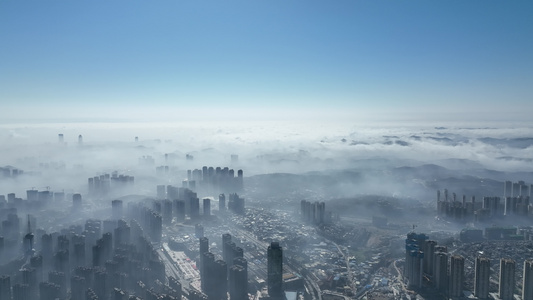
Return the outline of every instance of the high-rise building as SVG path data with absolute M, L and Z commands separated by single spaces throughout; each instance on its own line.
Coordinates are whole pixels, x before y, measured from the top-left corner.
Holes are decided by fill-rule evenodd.
M 172 201 L 165 199 L 166 200 L 162 200 L 162 214 L 161 212 L 163 222 L 164 224 L 169 225 L 171 224 L 173 216 L 172 211 L 173 205 Z
M 168 277 L 169 286 L 175 291 L 174 295 L 176 298 L 177 299 L 182 299 L 182 286 L 180 282 L 175 277 L 169 276 L 171 277 Z
M 166 194 L 166 186 L 164 185 L 157 185 L 157 198 L 161 200 L 161 199 L 165 199 L 167 195 Z M 172 200 L 174 200 L 173 198 Z
M 435 252 L 435 263 L 434 276 L 435 286 L 437 290 L 443 293 L 448 293 L 448 276 L 447 272 L 448 266 L 448 254 L 444 252 Z
M 82 208 L 82 198 L 81 194 L 77 193 L 75 194 L 73 194 L 72 199 L 73 208 L 73 212 L 80 212 Z
M 212 271 L 213 265 L 215 261 L 215 257 L 213 253 L 209 252 L 205 252 L 201 254 L 203 257 L 202 261 L 201 278 L 201 285 L 202 291 L 206 294 L 208 294 L 207 291 L 213 284 Z
M 35 269 L 36 273 L 36 279 L 38 284 L 43 281 L 43 257 L 40 255 L 35 255 L 30 258 L 30 263 L 31 267 Z
M 190 197 L 189 200 L 190 213 L 189 215 L 191 219 L 196 219 L 199 217 L 200 207 L 199 202 L 199 198 L 195 197 Z
M 123 204 L 122 200 L 113 200 L 112 203 L 112 219 L 115 220 L 121 219 L 123 215 Z
M 211 276 L 213 276 L 213 284 L 208 290 L 212 290 L 211 294 L 207 294 L 209 299 L 222 300 L 227 300 L 227 290 L 228 292 L 227 283 L 227 264 L 222 260 L 216 260 L 213 265 L 213 272 Z
M 424 252 L 418 249 L 414 249 L 409 252 L 409 258 L 408 263 L 410 264 L 409 269 L 409 273 L 408 288 L 422 288 L 423 268 L 423 264 Z
M 219 197 L 219 212 L 224 212 L 226 209 L 226 201 L 225 196 L 224 194 L 220 194 Z
M 103 270 L 97 270 L 94 275 L 94 284 L 93 288 L 99 299 L 105 299 L 105 295 L 107 294 L 107 289 L 109 289 L 109 283 L 107 283 L 107 272 Z
M 511 259 L 502 258 L 500 261 L 500 267 L 499 290 L 499 297 L 503 300 L 513 300 L 514 291 L 515 285 L 515 261 Z
M 200 275 L 201 279 L 205 274 L 205 268 L 204 255 L 202 254 L 209 252 L 209 242 L 207 237 L 203 237 L 199 239 L 199 256 L 200 263 L 199 265 Z M 203 287 L 204 280 L 202 279 L 202 285 Z
M 475 272 L 474 291 L 474 295 L 479 299 L 487 299 L 489 295 L 490 265 L 490 260 L 485 257 L 477 257 L 475 263 Z
M 85 294 L 86 284 L 85 286 L 86 281 L 85 278 L 78 276 L 72 276 L 71 279 L 71 299 L 83 299 Z
M 513 185 L 511 181 L 505 181 L 504 184 L 504 198 L 508 197 L 512 197 L 512 187 Z
M 248 299 L 247 294 L 247 273 L 244 267 L 240 265 L 235 264 L 230 267 L 229 276 L 228 286 L 228 290 L 230 295 L 230 299 L 235 300 L 244 300 Z
M 462 296 L 463 291 L 464 273 L 464 258 L 459 255 L 453 255 L 450 259 L 450 264 L 449 289 L 449 296 L 453 298 L 457 298 Z
M 278 298 L 283 296 L 283 257 L 282 248 L 278 242 L 271 242 L 271 244 L 267 250 L 267 269 L 267 277 L 268 293 L 270 297 Z
M 237 172 L 237 190 L 239 190 L 239 191 L 243 189 L 243 170 L 239 169 Z
M 423 270 L 423 266 L 424 252 L 422 251 L 426 242 L 428 239 L 427 235 L 410 232 L 407 236 L 406 241 L 405 251 L 406 256 L 405 261 L 404 275 L 407 282 L 408 288 L 419 288 L 422 286 Z
M 185 207 L 185 202 L 186 201 L 174 199 L 176 200 L 173 200 L 173 207 L 174 215 L 176 216 L 176 220 L 179 222 L 183 222 L 185 220 L 186 212 Z
M 66 281 L 65 273 L 61 272 L 59 272 L 53 271 L 55 272 L 49 272 L 48 277 L 48 281 L 57 285 L 60 287 L 60 298 L 62 299 L 66 297 L 67 286 Z
M 524 260 L 523 277 L 522 299 L 523 300 L 533 300 L 533 260 Z
M 17 283 L 12 286 L 13 291 L 12 296 L 13 294 L 13 300 L 26 300 L 35 299 L 30 295 L 29 286 L 26 284 L 21 284 Z
M 431 275 L 429 276 L 433 276 L 433 268 L 434 264 L 433 263 L 435 250 L 435 246 L 437 246 L 437 242 L 432 240 L 428 240 L 426 241 L 425 242 L 424 249 L 424 253 L 423 268 L 425 273 Z
M 11 290 L 10 277 L 8 276 L 2 275 L 4 276 L 0 276 L 0 299 L 11 299 Z
M 237 214 L 244 214 L 245 203 L 245 199 L 238 196 L 237 193 L 231 193 L 233 194 L 229 194 L 228 209 L 233 212 Z
M 60 286 L 56 284 L 49 282 L 41 282 L 39 285 L 40 295 L 40 299 L 43 300 L 51 300 L 60 299 Z M 5 298 L 0 298 L 0 299 L 4 299 Z
M 38 194 L 39 194 L 38 190 L 32 189 L 33 190 L 28 190 L 26 191 L 27 195 L 27 201 L 31 202 L 35 202 L 38 201 Z
M 229 253 L 229 248 L 226 246 L 225 245 L 230 243 L 231 241 L 231 235 L 228 233 L 226 233 L 222 235 L 222 247 L 223 255 L 222 253 L 223 260 L 228 261 Z
M 204 198 L 203 201 L 203 213 L 204 217 L 207 217 L 211 215 L 211 200 L 208 198 Z

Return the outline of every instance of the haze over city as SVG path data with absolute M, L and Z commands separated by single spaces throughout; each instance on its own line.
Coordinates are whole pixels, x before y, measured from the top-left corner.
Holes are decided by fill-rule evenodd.
M 529 1 L 289 1 L 164 1 L 148 3 L 117 0 L 81 2 L 35 1 L 0 1 L 0 244 L 0 300 L 172 299 L 193 300 L 509 299 L 533 299 L 533 133 L 533 50 L 533 3 Z

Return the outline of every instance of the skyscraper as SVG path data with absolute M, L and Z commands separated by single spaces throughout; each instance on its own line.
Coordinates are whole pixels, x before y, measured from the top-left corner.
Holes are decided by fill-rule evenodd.
M 215 257 L 213 253 L 209 252 L 205 252 L 201 254 L 203 256 L 202 260 L 201 279 L 201 286 L 202 290 L 205 294 L 209 294 L 208 291 L 213 285 L 213 276 L 212 278 L 213 270 L 213 266 L 215 261 Z
M 123 214 L 123 204 L 122 200 L 113 200 L 112 203 L 112 219 L 115 220 L 121 219 Z
M 81 194 L 77 193 L 75 194 L 73 194 L 72 199 L 73 208 L 73 212 L 80 212 L 82 208 L 82 198 Z
M 524 262 L 523 275 L 523 283 L 522 296 L 522 300 L 533 300 L 533 260 L 525 260 Z
M 23 284 L 17 283 L 12 286 L 13 291 L 12 296 L 13 296 L 13 300 L 27 300 L 31 299 L 30 293 L 29 291 L 29 287 L 27 284 Z
M 71 298 L 74 299 L 83 299 L 84 297 L 86 286 L 86 282 L 85 278 L 78 276 L 72 276 L 71 279 Z
M 206 270 L 205 271 L 204 253 L 209 252 L 209 242 L 207 237 L 203 237 L 199 239 L 199 256 L 200 262 L 199 267 L 201 279 L 202 289 L 205 289 L 205 282 L 204 278 Z
M 407 236 L 405 243 L 405 251 L 406 256 L 405 261 L 404 275 L 409 288 L 418 288 L 422 286 L 424 252 L 423 251 L 425 244 L 428 239 L 427 235 L 410 232 Z
M 268 293 L 270 297 L 279 298 L 283 296 L 283 281 L 282 277 L 283 273 L 283 259 L 282 248 L 278 242 L 272 242 L 267 251 L 267 256 L 268 264 L 267 277 Z
M 511 259 L 506 259 L 504 258 L 500 260 L 500 267 L 499 290 L 499 297 L 503 300 L 513 300 L 513 297 L 515 285 L 515 261 Z
M 474 295 L 479 299 L 487 299 L 489 294 L 490 267 L 490 259 L 483 257 L 477 257 L 475 263 L 475 272 L 474 291 Z
M 433 263 L 435 250 L 435 246 L 437 246 L 437 242 L 432 240 L 426 240 L 424 244 L 424 254 L 425 252 L 423 263 L 423 268 L 425 273 L 431 275 L 433 275 Z
M 230 299 L 237 300 L 247 300 L 247 272 L 244 267 L 240 265 L 235 264 L 230 267 L 229 275 L 228 290 L 230 295 Z
M 436 288 L 441 292 L 446 293 L 448 289 L 448 277 L 447 273 L 448 261 L 448 254 L 443 252 L 435 252 L 435 268 L 434 270 L 435 274 L 434 278 Z
M 11 299 L 11 290 L 10 277 L 8 276 L 2 275 L 4 276 L 0 276 L 0 299 Z
M 204 198 L 203 201 L 203 213 L 204 217 L 210 216 L 211 212 L 211 203 L 209 198 Z
M 161 200 L 166 198 L 166 186 L 164 185 L 157 185 L 157 198 Z M 170 199 L 173 200 L 175 199 Z
M 457 298 L 462 296 L 463 289 L 464 273 L 464 258 L 459 255 L 453 255 L 450 260 L 450 267 L 449 290 L 449 296 L 453 298 Z
M 40 299 L 43 300 L 51 300 L 60 299 L 60 286 L 56 284 L 48 282 L 41 282 L 39 285 L 40 295 Z M 5 298 L 0 298 L 0 299 L 4 299 Z
M 224 261 L 228 261 L 229 255 L 229 247 L 225 246 L 225 245 L 230 243 L 231 241 L 231 235 L 228 233 L 226 233 L 222 235 L 222 249 L 223 253 L 222 256 Z
M 227 276 L 227 265 L 225 261 L 221 260 L 218 260 L 214 262 L 212 270 L 212 274 L 210 274 L 213 278 L 213 285 L 208 288 L 212 292 L 208 296 L 209 299 L 220 300 L 226 300 L 227 298 L 228 285 Z
M 224 194 L 220 194 L 219 197 L 219 212 L 224 212 L 226 209 L 225 199 L 225 195 Z

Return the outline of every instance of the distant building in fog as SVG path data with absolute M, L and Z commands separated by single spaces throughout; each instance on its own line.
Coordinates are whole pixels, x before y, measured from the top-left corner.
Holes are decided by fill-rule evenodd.
M 115 220 L 121 219 L 123 214 L 123 202 L 120 200 L 113 200 L 112 203 L 112 219 Z
M 73 212 L 77 212 L 81 211 L 82 207 L 82 198 L 81 194 L 77 193 L 72 195 L 72 198 Z
M 303 221 L 307 223 L 316 224 L 324 224 L 326 220 L 325 207 L 325 202 L 317 202 L 319 201 L 313 203 L 305 200 L 301 200 L 300 213 Z
M 206 217 L 210 216 L 211 214 L 211 199 L 207 198 L 204 198 L 203 201 L 203 216 Z

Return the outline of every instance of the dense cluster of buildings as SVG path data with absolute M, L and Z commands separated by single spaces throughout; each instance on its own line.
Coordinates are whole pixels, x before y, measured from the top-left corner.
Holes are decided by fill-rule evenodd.
M 208 197 L 200 200 L 197 193 L 186 187 L 177 187 L 170 185 L 157 185 L 157 199 L 155 202 L 163 216 L 163 220 L 165 224 L 169 224 L 174 217 L 180 222 L 185 221 L 186 217 L 192 220 L 203 218 L 209 218 L 212 213 L 212 205 L 213 199 Z M 220 194 L 218 198 L 218 208 L 219 212 L 223 212 L 229 210 L 240 215 L 244 213 L 245 200 L 236 193 L 231 193 L 226 205 L 226 198 L 225 194 Z
M 101 175 L 88 178 L 88 194 L 94 197 L 107 195 L 111 190 L 121 188 L 132 186 L 134 183 L 134 176 L 120 174 L 116 171 L 111 174 L 106 173 L 106 174 Z
M 205 166 L 201 169 L 187 170 L 187 180 L 183 181 L 183 186 L 199 192 L 208 194 L 229 193 L 242 191 L 243 185 L 243 170 L 238 170 L 236 175 L 234 170 L 227 167 L 209 167 Z
M 326 218 L 325 203 L 316 201 L 317 202 L 312 202 L 304 200 L 301 200 L 300 210 L 302 219 L 304 222 L 314 224 L 323 224 L 326 222 Z M 331 213 L 328 219 L 331 220 Z
M 243 255 L 243 249 L 235 245 L 231 240 L 231 234 L 224 234 L 222 237 L 222 243 L 223 255 L 222 259 L 215 260 L 215 255 L 209 251 L 209 240 L 205 237 L 200 238 L 199 257 L 200 257 L 199 266 L 201 277 L 201 289 L 208 297 L 208 299 L 227 299 L 228 291 L 231 299 L 236 299 L 243 300 L 248 298 L 248 264 Z
M 533 185 L 528 185 L 521 181 L 514 183 L 510 181 L 505 181 L 504 186 L 503 197 L 497 196 L 488 196 L 477 202 L 475 196 L 472 196 L 469 201 L 464 194 L 460 200 L 455 193 L 449 194 L 447 188 L 442 192 L 437 190 L 437 212 L 438 216 L 453 220 L 460 222 L 488 222 L 494 219 L 502 218 L 529 217 L 533 217 L 533 203 L 530 203 L 530 198 Z
M 64 134 L 60 133 L 59 135 L 58 133 L 58 143 L 62 145 L 65 145 L 66 143 L 64 139 Z M 80 135 L 78 135 L 78 145 L 83 145 L 83 137 L 80 133 Z
M 436 241 L 429 240 L 428 235 L 411 232 L 407 236 L 405 243 L 406 248 L 405 255 L 404 279 L 409 289 L 419 289 L 427 287 L 441 294 L 454 299 L 464 297 L 465 265 L 465 258 L 461 255 L 448 253 L 447 247 L 438 245 Z M 513 300 L 516 287 L 515 273 L 516 265 L 515 261 L 509 258 L 501 258 L 500 263 L 498 287 L 498 294 L 489 295 L 489 290 L 491 271 L 490 259 L 479 254 L 475 259 L 475 274 L 473 295 L 479 299 L 489 299 L 489 296 L 495 299 Z M 531 285 L 533 278 L 533 260 L 525 260 L 524 265 L 522 289 L 522 300 L 533 300 L 533 285 Z
M 0 299 L 17 300 L 44 299 L 126 299 L 118 296 L 136 294 L 139 298 L 133 299 L 181 299 L 182 291 L 178 281 L 166 277 L 165 266 L 157 253 L 155 246 L 161 241 L 162 229 L 160 216 L 142 203 L 129 203 L 125 212 L 120 199 L 111 202 L 111 218 L 103 220 L 90 219 L 86 221 L 84 226 L 72 225 L 57 232 L 47 232 L 42 229 L 35 230 L 29 217 L 27 233 L 21 237 L 22 229 L 2 225 L 2 235 L 12 239 L 17 238 L 22 240 L 23 251 L 5 252 L 3 240 L 0 244 L 0 254 L 2 267 L 0 281 Z M 3 207 L 0 209 L 2 217 L 7 211 L 12 224 L 21 224 L 15 209 Z
M 222 259 L 215 260 L 215 254 L 209 251 L 209 242 L 207 238 L 203 237 L 199 239 L 199 266 L 201 278 L 201 289 L 207 295 L 208 299 L 226 300 L 229 293 L 230 299 L 244 300 L 248 299 L 248 263 L 244 256 L 244 250 L 231 241 L 232 236 L 228 233 L 222 235 Z M 273 299 L 285 299 L 283 284 L 283 252 L 281 247 L 278 242 L 272 242 L 267 250 L 267 276 L 268 298 Z
M 7 199 L 4 195 L 0 195 L 0 203 L 4 203 L 4 207 L 28 211 L 33 211 L 44 208 L 49 204 L 62 202 L 66 199 L 76 199 L 76 202 L 81 201 L 81 194 L 77 193 L 65 193 L 64 191 L 56 192 L 51 191 L 47 189 L 39 191 L 33 188 L 26 191 L 26 198 L 17 197 L 15 193 L 11 193 L 7 194 Z
M 0 179 L 1 177 L 8 178 L 15 178 L 23 174 L 23 170 L 21 170 L 11 166 L 3 166 L 5 167 L 0 167 Z
M 493 240 L 491 241 L 502 240 L 525 241 L 533 241 L 533 228 L 530 226 L 523 227 L 507 226 L 490 226 L 483 229 L 473 228 L 466 228 L 462 230 L 459 235 L 459 239 L 463 242 L 468 243 L 475 242 L 479 242 L 487 240 Z

